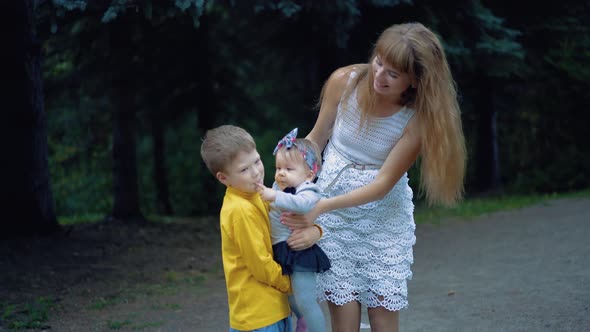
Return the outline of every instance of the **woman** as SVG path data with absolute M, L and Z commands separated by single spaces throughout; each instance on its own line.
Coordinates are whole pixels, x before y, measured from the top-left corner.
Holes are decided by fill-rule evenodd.
M 379 36 L 368 64 L 353 65 L 337 69 L 324 85 L 320 102 L 320 113 L 312 130 L 306 138 L 316 143 L 324 152 L 324 164 L 317 183 L 323 191 L 323 197 L 312 211 L 302 216 L 283 216 L 283 221 L 292 228 L 308 227 L 317 217 L 317 223 L 324 229 L 324 235 L 319 244 L 331 260 L 332 269 L 318 276 L 319 299 L 328 301 L 333 331 L 359 331 L 361 303 L 367 307 L 372 331 L 397 331 L 399 326 L 399 310 L 408 306 L 406 280 L 412 277 L 410 266 L 413 261 L 412 247 L 415 242 L 413 214 L 412 191 L 408 183 L 407 172 L 420 154 L 420 187 L 424 192 L 429 203 L 453 204 L 462 198 L 466 153 L 454 82 L 440 41 L 435 34 L 418 22 L 391 26 Z

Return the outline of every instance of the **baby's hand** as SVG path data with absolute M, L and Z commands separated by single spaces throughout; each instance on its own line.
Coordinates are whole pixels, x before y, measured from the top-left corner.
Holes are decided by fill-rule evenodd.
M 274 189 L 268 188 L 261 183 L 257 183 L 257 188 L 260 195 L 263 200 L 273 202 L 276 198 L 276 193 Z

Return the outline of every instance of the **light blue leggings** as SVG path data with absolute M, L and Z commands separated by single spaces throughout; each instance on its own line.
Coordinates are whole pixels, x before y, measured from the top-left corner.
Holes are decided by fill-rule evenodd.
M 289 301 L 292 309 L 297 317 L 298 318 L 302 316 L 304 317 L 307 327 L 308 332 L 325 332 L 325 319 L 320 306 L 317 301 L 316 292 L 316 272 L 293 272 L 291 276 L 293 295 L 289 296 Z

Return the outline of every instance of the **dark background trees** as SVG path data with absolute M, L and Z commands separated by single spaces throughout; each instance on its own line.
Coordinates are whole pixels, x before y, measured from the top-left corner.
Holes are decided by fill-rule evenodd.
M 570 1 L 566 4 L 542 4 L 530 1 L 522 2 L 463 0 L 448 4 L 426 1 L 190 1 L 85 1 L 55 0 L 38 2 L 34 12 L 39 25 L 31 30 L 40 36 L 39 53 L 42 63 L 44 95 L 33 96 L 29 86 L 15 85 L 21 99 L 5 118 L 7 122 L 25 121 L 20 128 L 38 124 L 28 114 L 43 114 L 43 101 L 49 123 L 45 134 L 41 122 L 32 133 L 8 132 L 15 145 L 10 148 L 18 158 L 2 173 L 13 182 L 3 190 L 7 195 L 28 190 L 31 180 L 18 173 L 35 155 L 35 170 L 30 173 L 44 180 L 42 154 L 29 141 L 47 138 L 51 187 L 43 180 L 44 199 L 58 215 L 98 215 L 127 220 L 141 220 L 153 214 L 200 215 L 217 213 L 223 191 L 206 170 L 199 157 L 200 140 L 205 130 L 222 123 L 236 123 L 253 133 L 268 170 L 272 168 L 271 151 L 278 137 L 294 126 L 307 133 L 317 117 L 315 105 L 325 78 L 340 65 L 365 62 L 378 33 L 391 24 L 418 20 L 436 31 L 443 39 L 460 94 L 469 158 L 466 183 L 467 195 L 567 191 L 590 186 L 590 149 L 586 139 L 590 76 L 590 5 L 584 1 Z M 14 33 L 13 61 L 28 59 L 17 47 L 24 35 Z M 27 220 L 40 220 L 38 216 L 26 216 Z M 416 170 L 412 169 L 409 176 L 417 178 Z M 41 112 L 29 110 L 33 103 Z
M 0 225 L 0 238 L 13 234 L 44 234 L 59 229 L 55 213 L 48 166 L 47 129 L 47 121 L 44 108 L 41 60 L 41 44 L 37 36 L 36 21 L 33 1 L 6 1 L 3 11 L 2 21 L 11 24 L 10 33 L 3 32 L 4 49 L 2 59 L 3 86 L 4 118 L 1 126 L 3 151 L 2 182 L 2 216 L 3 221 Z

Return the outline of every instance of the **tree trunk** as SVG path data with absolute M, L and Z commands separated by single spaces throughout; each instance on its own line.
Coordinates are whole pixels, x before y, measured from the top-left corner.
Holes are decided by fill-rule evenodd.
M 4 22 L 14 22 L 6 36 L 3 51 L 5 58 L 1 63 L 5 66 L 2 71 L 3 79 L 7 84 L 4 91 L 5 95 L 3 99 L 4 113 L 2 135 L 6 135 L 2 140 L 5 146 L 3 153 L 6 157 L 2 167 L 2 210 L 4 222 L 0 226 L 0 236 L 46 234 L 59 230 L 54 208 L 54 201 L 50 185 L 50 176 L 48 164 L 47 129 L 47 121 L 44 108 L 40 59 L 40 45 L 37 39 L 33 1 L 14 0 L 8 2 L 2 10 Z
M 200 26 L 196 33 L 200 51 L 201 59 L 200 58 L 201 65 L 197 67 L 198 73 L 198 83 L 200 94 L 196 100 L 198 116 L 198 126 L 202 133 L 211 128 L 219 121 L 219 117 L 222 113 L 216 101 L 215 92 L 211 83 L 212 77 L 209 53 L 210 42 L 209 39 L 209 19 L 205 13 L 200 17 Z
M 157 200 L 156 205 L 159 213 L 162 213 L 166 215 L 173 215 L 173 210 L 170 202 L 168 181 L 165 163 L 165 150 L 164 127 L 161 117 L 154 115 L 152 118 L 152 129 L 153 147 L 154 169 L 153 175 L 157 193 Z
M 129 100 L 131 96 L 119 93 L 115 93 L 117 101 L 114 112 L 113 135 L 113 182 L 114 196 L 112 217 L 116 219 L 122 219 L 132 221 L 143 221 L 144 219 L 139 207 L 138 174 L 137 169 L 136 146 L 135 133 L 136 135 L 135 116 L 134 104 Z
M 111 56 L 112 79 L 111 92 L 112 103 L 114 107 L 113 114 L 113 184 L 114 196 L 112 216 L 115 219 L 143 222 L 145 219 L 139 208 L 138 172 L 136 150 L 136 104 L 134 100 L 135 89 L 134 80 L 134 68 L 120 66 L 119 61 L 123 58 L 123 63 L 132 63 L 133 52 L 134 48 L 128 35 L 120 31 L 126 31 L 133 22 L 129 17 L 121 17 L 114 22 L 110 23 L 111 48 L 113 52 Z
M 209 18 L 205 13 L 200 19 L 200 25 L 197 34 L 197 40 L 200 46 L 201 53 L 202 57 L 198 75 L 197 74 L 200 94 L 196 99 L 199 131 L 203 137 L 208 129 L 212 129 L 216 124 L 224 122 L 219 104 L 216 102 L 217 98 L 211 83 L 213 76 L 211 72 L 210 65 L 209 49 L 210 45 L 209 37 Z M 202 196 L 203 210 L 202 212 L 206 213 L 217 210 L 222 206 L 218 197 L 221 197 L 223 188 L 215 178 L 211 175 L 207 169 L 203 165 L 203 172 L 201 175 L 201 187 L 208 192 Z
M 501 185 L 499 165 L 496 119 L 497 112 L 494 103 L 494 86 L 495 82 L 491 77 L 482 78 L 482 96 L 478 100 L 478 106 L 479 114 L 477 128 L 478 128 L 477 135 L 478 135 L 476 153 L 476 177 L 478 191 L 483 192 L 493 192 L 501 189 Z

